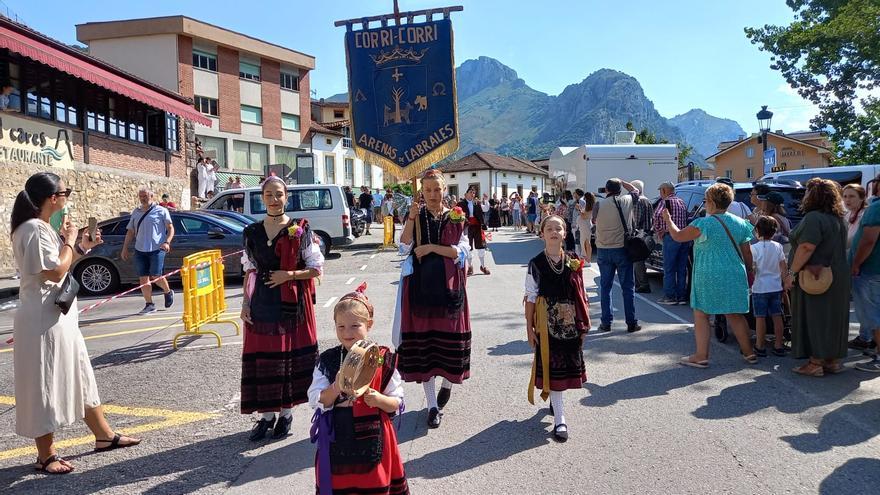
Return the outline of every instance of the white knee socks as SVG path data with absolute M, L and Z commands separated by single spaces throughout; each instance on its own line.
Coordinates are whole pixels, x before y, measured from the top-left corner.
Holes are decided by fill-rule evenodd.
M 485 249 L 478 249 L 477 251 L 480 262 L 481 267 L 485 266 Z
M 281 417 L 290 418 L 292 417 L 292 408 L 282 408 L 280 414 Z
M 453 385 L 448 379 L 444 378 L 442 378 L 441 388 L 450 389 L 451 389 Z
M 273 412 L 263 412 L 262 415 L 261 419 L 268 421 L 272 421 L 275 417 L 275 413 Z
M 564 409 L 563 400 L 563 392 L 559 391 L 550 391 L 550 400 L 553 407 L 554 413 L 554 426 L 556 426 L 565 423 Z
M 422 383 L 425 394 L 428 409 L 435 408 L 439 409 L 437 402 L 435 387 L 435 381 L 434 377 L 432 377 Z

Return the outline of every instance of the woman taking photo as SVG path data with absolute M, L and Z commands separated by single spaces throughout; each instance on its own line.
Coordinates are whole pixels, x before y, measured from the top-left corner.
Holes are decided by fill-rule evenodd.
M 522 215 L 523 205 L 521 199 L 517 193 L 513 193 L 511 197 L 510 205 L 510 209 L 512 216 L 512 223 L 514 230 L 518 231 L 521 230 L 522 224 Z
M 441 172 L 430 168 L 421 179 L 421 190 L 426 204 L 411 208 L 400 238 L 400 253 L 408 257 L 402 265 L 394 332 L 394 342 L 398 349 L 398 368 L 404 381 L 422 383 L 428 406 L 428 428 L 440 427 L 442 410 L 450 398 L 452 384 L 460 384 L 470 376 L 470 359 L 471 333 L 467 296 L 465 290 L 466 280 L 465 267 L 469 246 L 466 230 L 466 213 L 459 209 L 449 210 L 443 207 L 441 202 L 445 189 L 445 181 Z M 435 396 L 435 380 L 438 376 L 442 378 L 441 391 Z
M 11 217 L 13 253 L 21 277 L 19 298 L 20 304 L 14 319 L 14 383 L 16 406 L 16 434 L 35 439 L 37 452 L 36 469 L 52 474 L 65 474 L 74 470 L 72 464 L 57 454 L 53 441 L 54 431 L 82 419 L 95 436 L 95 451 L 105 451 L 137 445 L 141 440 L 116 434 L 105 419 L 87 349 L 79 328 L 77 302 L 75 298 L 65 315 L 55 301 L 74 261 L 102 242 L 99 232 L 93 240 L 86 235 L 77 243 L 77 229 L 69 223 L 62 226 L 63 240 L 49 223 L 50 217 L 64 208 L 73 190 L 67 188 L 58 175 L 41 171 L 31 176 L 15 200 Z
M 843 221 L 844 212 L 838 184 L 826 179 L 813 178 L 807 184 L 802 206 L 804 217 L 791 234 L 792 249 L 789 255 L 789 269 L 794 285 L 791 292 L 792 310 L 792 349 L 795 358 L 809 358 L 808 363 L 793 369 L 796 373 L 816 377 L 845 370 L 839 361 L 847 355 L 847 339 L 849 327 L 850 272 L 846 256 L 847 229 Z M 829 267 L 831 279 L 830 286 L 820 293 L 807 294 L 804 289 L 806 277 L 827 280 Z
M 693 278 L 690 304 L 694 312 L 696 353 L 680 358 L 680 364 L 697 368 L 707 368 L 709 364 L 709 315 L 726 314 L 727 322 L 733 327 L 744 361 L 754 365 L 757 361 L 749 336 L 749 327 L 744 314 L 749 312 L 749 293 L 748 276 L 753 264 L 750 246 L 753 228 L 750 222 L 727 212 L 728 208 L 733 200 L 733 190 L 727 184 L 715 183 L 707 189 L 705 195 L 706 216 L 696 219 L 688 226 L 681 230 L 675 225 L 667 208 L 662 209 L 662 213 L 672 239 L 680 243 L 694 241 L 694 255 Z
M 261 197 L 267 212 L 265 219 L 247 226 L 243 232 L 245 251 L 242 261 L 245 266 L 247 283 L 241 313 L 245 331 L 242 357 L 241 414 L 262 413 L 249 435 L 251 441 L 261 440 L 272 427 L 274 439 L 288 435 L 292 419 L 292 407 L 308 401 L 307 392 L 318 353 L 314 304 L 314 279 L 321 275 L 324 260 L 317 237 L 313 235 L 307 221 L 290 218 L 285 213 L 288 192 L 285 182 L 276 176 L 270 176 L 263 182 Z

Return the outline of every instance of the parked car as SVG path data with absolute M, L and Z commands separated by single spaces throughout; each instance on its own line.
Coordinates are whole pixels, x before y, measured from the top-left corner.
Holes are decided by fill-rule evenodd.
M 284 210 L 294 217 L 307 219 L 313 231 L 321 238 L 325 257 L 332 247 L 338 247 L 353 243 L 355 238 L 352 232 L 351 213 L 341 186 L 332 185 L 297 184 L 299 185 L 288 185 L 288 202 Z M 216 209 L 229 210 L 232 204 L 231 200 L 233 195 L 245 195 L 243 213 L 257 220 L 262 220 L 266 215 L 266 209 L 261 197 L 261 187 L 253 187 L 238 189 L 228 189 L 220 192 L 203 207 L 207 210 Z
M 244 227 L 259 220 L 255 218 L 235 211 L 220 209 L 202 209 L 194 211 L 199 212 L 205 212 L 222 218 L 233 223 L 239 224 Z
M 688 211 L 688 225 L 697 217 L 705 216 L 704 198 L 706 189 L 716 182 L 711 180 L 679 182 L 675 187 L 676 195 L 684 201 Z M 800 185 L 784 183 L 766 183 L 772 191 L 779 192 L 785 200 L 783 205 L 793 228 L 799 223 L 803 216 L 800 210 L 800 204 L 806 189 Z M 735 200 L 743 203 L 751 208 L 750 197 L 753 187 L 753 183 L 736 183 L 734 187 Z M 657 271 L 663 272 L 663 266 L 662 243 L 656 243 L 651 255 L 645 262 L 648 267 Z M 655 209 L 659 203 L 659 197 L 653 201 Z
M 97 295 L 115 292 L 122 284 L 137 283 L 138 279 L 133 260 L 124 261 L 120 258 L 130 216 L 126 215 L 101 222 L 98 225 L 104 242 L 79 259 L 72 267 L 72 273 L 81 286 L 81 292 L 86 295 Z M 243 226 L 207 213 L 180 211 L 170 212 L 175 231 L 171 250 L 165 258 L 165 273 L 181 268 L 183 257 L 197 252 L 212 249 L 220 249 L 224 255 L 243 249 Z M 239 255 L 227 258 L 225 273 L 226 277 L 243 275 Z M 179 275 L 174 275 L 171 280 L 179 279 Z
M 841 166 L 782 171 L 778 172 L 773 172 L 765 175 L 759 180 L 762 182 L 774 182 L 783 183 L 787 181 L 792 182 L 796 182 L 804 185 L 812 178 L 817 177 L 825 179 L 829 179 L 837 182 L 842 186 L 850 184 L 858 184 L 868 189 L 869 193 L 868 182 L 877 177 L 880 172 L 880 165 L 863 165 Z

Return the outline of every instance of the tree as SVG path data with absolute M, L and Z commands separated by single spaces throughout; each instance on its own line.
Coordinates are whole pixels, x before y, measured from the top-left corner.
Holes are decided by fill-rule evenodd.
M 759 50 L 771 52 L 771 68 L 780 72 L 791 86 L 803 97 L 818 105 L 820 113 L 810 121 L 812 129 L 830 131 L 836 155 L 836 163 L 880 163 L 880 98 L 867 94 L 880 86 L 880 0 L 787 0 L 787 4 L 794 12 L 794 21 L 787 26 L 766 25 L 761 28 L 746 28 L 745 33 L 752 43 L 759 45 Z
M 635 139 L 635 144 L 666 144 L 669 142 L 664 139 L 658 140 L 653 132 L 650 131 L 646 128 L 644 128 L 636 134 Z M 631 131 L 635 131 L 634 125 L 630 120 L 626 124 L 626 130 Z

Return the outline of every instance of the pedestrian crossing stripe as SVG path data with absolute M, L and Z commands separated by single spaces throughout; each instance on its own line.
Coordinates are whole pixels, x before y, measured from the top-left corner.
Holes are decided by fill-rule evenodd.
M 108 404 L 103 406 L 104 412 L 110 414 L 149 418 L 162 418 L 157 421 L 125 428 L 124 435 L 132 435 L 162 429 L 175 427 L 187 424 L 221 417 L 219 413 L 208 413 L 184 411 L 175 411 L 166 409 L 131 407 Z M 36 456 L 37 452 L 35 446 L 31 445 L 26 447 L 21 447 L 0 451 L 0 461 L 27 456 Z M 55 447 L 59 449 L 93 443 L 96 439 L 91 435 L 55 441 Z M 0 405 L 15 405 L 15 397 L 7 396 L 0 396 Z

